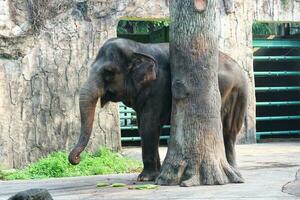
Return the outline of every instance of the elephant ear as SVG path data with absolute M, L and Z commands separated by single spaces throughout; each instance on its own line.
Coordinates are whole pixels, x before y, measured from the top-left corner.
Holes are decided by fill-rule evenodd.
M 132 78 L 137 88 L 140 88 L 148 84 L 154 80 L 155 80 L 157 76 L 157 72 L 156 61 L 151 55 L 148 55 L 143 53 L 139 53 L 135 52 L 133 55 L 132 61 L 130 65 L 129 66 L 129 70 Z

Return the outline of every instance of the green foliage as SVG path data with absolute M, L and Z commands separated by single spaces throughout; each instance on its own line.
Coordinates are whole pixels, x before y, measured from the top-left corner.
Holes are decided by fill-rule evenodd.
M 143 185 L 137 185 L 129 188 L 129 189 L 144 190 L 158 189 L 159 187 L 159 185 L 147 184 Z
M 288 8 L 289 2 L 291 0 L 281 0 L 281 3 L 285 9 Z
M 268 35 L 275 34 L 273 29 L 273 25 L 269 23 L 266 23 L 257 22 L 253 23 L 252 29 L 253 35 Z
M 165 27 L 169 26 L 169 21 L 165 20 L 144 21 L 136 20 L 120 20 L 118 25 L 117 32 L 119 34 L 146 34 L 160 29 Z
M 114 183 L 110 186 L 113 187 L 126 187 L 127 185 L 123 183 Z
M 49 154 L 47 157 L 43 158 L 21 170 L 17 170 L 13 172 L 8 172 L 4 173 L 0 171 L 0 178 L 5 180 L 26 179 L 35 179 L 57 177 L 85 176 L 90 175 L 108 174 L 119 173 L 127 173 L 136 172 L 140 171 L 142 166 L 140 162 L 124 157 L 117 153 L 112 152 L 106 148 L 101 148 L 98 152 L 94 154 L 85 152 L 81 154 L 81 160 L 80 164 L 75 166 L 71 165 L 68 161 L 66 152 L 57 152 Z
M 147 184 L 132 185 L 128 185 L 123 183 L 113 183 L 111 184 L 107 182 L 99 182 L 98 184 L 97 182 L 97 187 L 101 188 L 104 187 L 126 187 L 130 190 L 147 190 L 158 189 L 159 187 L 159 185 Z
M 0 166 L 0 180 L 4 179 L 5 174 L 2 168 Z
M 99 182 L 98 184 L 97 182 L 97 187 L 105 187 L 110 186 L 110 184 L 106 182 Z

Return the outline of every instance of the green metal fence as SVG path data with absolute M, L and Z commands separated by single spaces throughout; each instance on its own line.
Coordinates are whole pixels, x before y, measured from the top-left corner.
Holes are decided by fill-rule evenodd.
M 122 131 L 132 131 L 137 132 L 138 127 L 137 126 L 136 115 L 135 111 L 132 108 L 126 107 L 123 103 L 119 103 L 120 122 L 121 130 Z M 121 141 L 126 142 L 140 141 L 141 139 L 140 137 L 132 136 L 127 136 L 127 137 L 123 135 L 121 138 Z M 160 140 L 166 140 L 170 137 L 168 136 L 160 136 Z M 162 128 L 166 129 L 169 129 L 171 125 L 167 125 Z
M 300 48 L 300 41 L 296 40 L 289 40 L 275 39 L 269 40 L 271 39 L 256 39 L 254 40 L 253 40 L 252 44 L 254 48 Z
M 273 40 L 267 39 L 255 39 L 253 42 L 253 47 L 263 51 L 262 53 L 254 56 L 254 73 L 256 81 L 257 83 L 259 79 L 262 85 L 263 80 L 275 82 L 270 86 L 258 85 L 255 89 L 257 97 L 267 97 L 269 101 L 261 102 L 259 101 L 256 103 L 257 111 L 261 109 L 267 109 L 269 113 L 265 113 L 262 117 L 260 111 L 257 115 L 256 119 L 258 126 L 256 135 L 258 140 L 262 137 L 270 136 L 285 135 L 290 136 L 300 134 L 299 125 L 300 116 L 298 111 L 300 108 L 300 103 L 299 98 L 293 99 L 288 99 L 291 95 L 300 97 L 300 85 L 295 82 L 290 81 L 290 84 L 296 84 L 294 85 L 284 85 L 280 79 L 293 79 L 300 78 L 300 54 L 297 52 L 300 48 L 300 40 L 295 40 L 277 39 Z M 286 123 L 290 122 L 290 127 L 286 127 L 286 129 L 296 129 L 294 130 L 272 130 L 281 123 Z M 274 115 L 270 116 L 274 110 L 290 110 L 286 115 L 283 111 L 279 116 Z M 258 127 L 262 123 L 269 123 L 267 127 Z M 257 71 L 256 66 L 260 66 L 260 70 L 262 69 L 265 71 Z M 276 98 L 285 99 L 280 101 L 276 100 Z M 269 53 L 272 55 L 264 55 L 264 53 Z M 291 52 L 296 51 L 293 55 Z M 284 55 L 280 55 L 283 51 Z M 294 66 L 296 62 L 296 66 Z M 265 130 L 258 130 L 263 129 Z
M 261 55 L 257 56 L 254 56 L 254 63 L 267 63 L 267 71 L 255 71 L 254 74 L 256 78 L 296 77 L 300 77 L 300 66 L 298 66 L 297 70 L 288 70 L 272 71 L 272 68 L 268 69 L 271 63 L 281 62 L 285 65 L 284 63 L 296 61 L 300 61 L 300 55 L 278 55 L 270 56 Z M 285 49 L 291 49 L 300 48 L 300 41 L 290 40 L 276 40 L 258 39 L 253 41 L 253 48 L 263 48 L 270 49 L 274 48 Z M 133 109 L 127 107 L 120 102 L 120 113 L 121 131 L 137 131 L 136 115 Z M 265 87 L 260 86 L 255 88 L 257 94 L 267 95 L 271 93 L 275 93 L 281 96 L 281 93 L 292 92 L 296 92 L 300 94 L 300 86 L 283 86 L 279 86 Z M 300 109 L 300 101 L 296 100 L 288 100 L 283 101 L 278 101 L 274 100 L 270 101 L 257 102 L 256 104 L 257 108 L 264 107 L 274 107 L 274 109 L 281 107 L 288 108 L 286 107 L 294 106 L 298 109 Z M 284 121 L 293 121 L 299 124 L 300 120 L 300 115 L 264 116 L 258 116 L 256 117 L 257 123 L 263 122 L 267 122 L 276 123 Z M 272 130 L 272 125 L 270 128 L 271 130 L 266 131 L 262 131 L 258 130 L 256 134 L 258 140 L 263 136 L 287 135 L 291 135 L 300 134 L 300 130 Z M 167 29 L 156 33 L 156 37 L 147 37 L 148 42 L 151 42 L 151 38 L 156 38 L 156 42 L 168 41 L 167 34 Z M 140 141 L 140 137 L 134 136 L 129 136 L 123 137 L 123 135 L 121 141 Z M 165 141 L 169 136 L 161 136 L 160 139 Z M 171 127 L 168 125 L 163 128 L 168 129 Z M 143 36 L 143 39 L 147 38 Z

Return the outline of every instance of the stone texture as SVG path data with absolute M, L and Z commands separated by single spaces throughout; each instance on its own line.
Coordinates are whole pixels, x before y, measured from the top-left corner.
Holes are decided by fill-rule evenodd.
M 298 0 L 257 0 L 252 2 L 254 2 L 254 19 L 260 21 L 300 21 L 300 1 Z
M 0 0 L 0 133 L 0 163 L 6 167 L 20 167 L 55 150 L 69 150 L 78 138 L 80 123 L 79 119 L 78 94 L 80 86 L 87 77 L 90 64 L 94 58 L 100 46 L 108 39 L 116 36 L 116 29 L 118 22 L 121 18 L 165 18 L 169 16 L 168 0 L 59 0 L 33 0 L 29 1 L 17 0 Z M 255 142 L 255 100 L 251 40 L 252 40 L 251 27 L 253 19 L 260 20 L 275 20 L 300 21 L 300 2 L 292 1 L 286 8 L 280 4 L 281 0 L 258 0 L 254 1 L 234 0 L 235 12 L 229 15 L 225 15 L 224 1 L 220 1 L 221 19 L 220 48 L 239 62 L 248 75 L 249 81 L 249 99 L 248 112 L 243 133 L 241 135 L 241 142 Z M 117 104 L 112 103 L 102 109 L 97 109 L 94 129 L 88 149 L 95 150 L 102 144 L 116 150 L 120 150 L 120 134 Z
M 53 199 L 48 191 L 49 190 L 43 189 L 31 189 L 24 191 L 20 192 L 13 196 L 8 199 L 9 200 L 53 200 Z
M 300 169 L 299 169 L 296 174 L 295 179 L 294 181 L 291 181 L 286 184 L 282 187 L 282 192 L 292 195 L 299 197 L 300 197 Z

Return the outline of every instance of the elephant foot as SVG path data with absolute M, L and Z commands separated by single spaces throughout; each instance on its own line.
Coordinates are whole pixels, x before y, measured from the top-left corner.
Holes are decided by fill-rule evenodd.
M 140 174 L 139 175 L 137 179 L 139 181 L 156 181 L 154 180 L 158 177 L 159 173 L 158 171 L 148 171 L 142 170 L 144 171 Z

